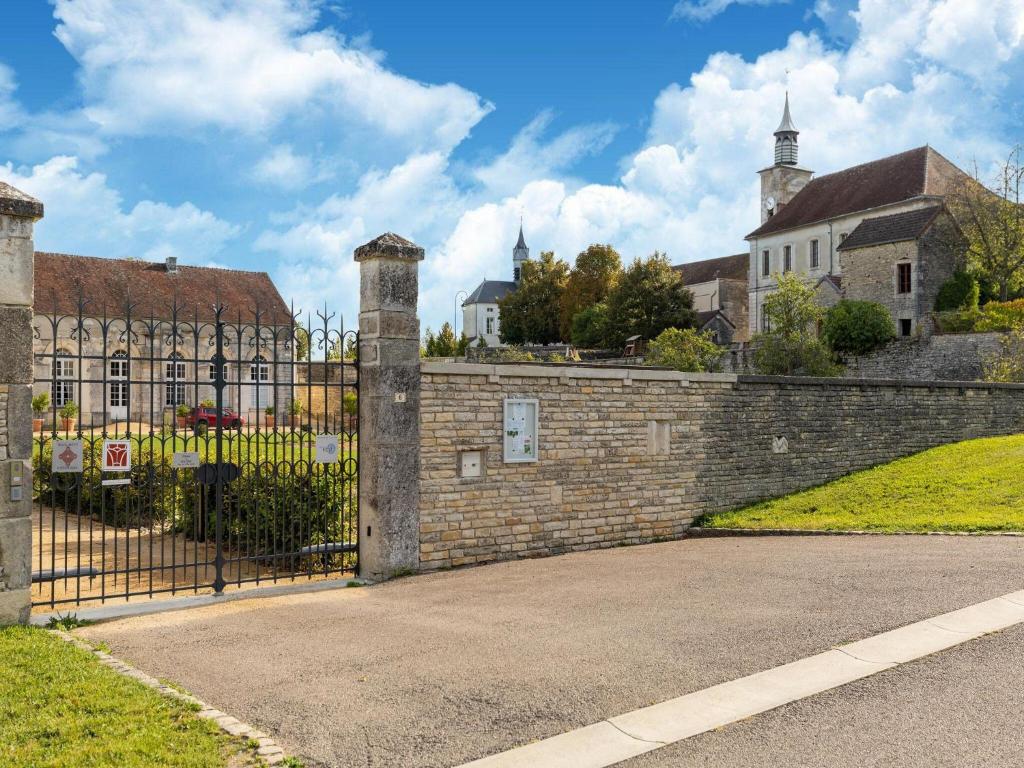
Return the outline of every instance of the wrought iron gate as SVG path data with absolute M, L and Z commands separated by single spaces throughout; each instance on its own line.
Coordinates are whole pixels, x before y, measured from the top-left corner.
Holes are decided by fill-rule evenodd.
M 33 604 L 53 607 L 96 600 L 212 589 L 357 572 L 358 492 L 358 336 L 327 310 L 302 318 L 285 308 L 188 307 L 176 300 L 164 308 L 130 301 L 115 314 L 93 311 L 84 297 L 65 305 L 55 295 L 48 315 L 37 306 L 35 318 Z

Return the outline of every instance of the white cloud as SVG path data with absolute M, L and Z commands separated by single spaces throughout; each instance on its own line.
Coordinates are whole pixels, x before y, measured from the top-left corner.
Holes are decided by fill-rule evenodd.
M 331 174 L 327 169 L 317 166 L 309 155 L 296 154 L 292 146 L 286 144 L 275 147 L 260 158 L 253 168 L 250 175 L 257 182 L 274 186 L 287 190 L 297 190 L 330 178 Z
M 141 135 L 209 126 L 254 134 L 265 132 L 287 120 L 312 121 L 319 126 L 330 125 L 342 133 L 355 124 L 414 150 L 454 148 L 492 107 L 456 84 L 426 85 L 386 70 L 376 53 L 350 45 L 335 31 L 314 29 L 321 4 L 312 0 L 250 0 L 244 3 L 213 0 L 56 0 L 57 37 L 80 64 L 79 77 L 85 93 L 85 113 L 108 134 Z
M 241 229 L 188 202 L 175 206 L 148 200 L 141 201 L 125 211 L 121 195 L 107 184 L 107 178 L 101 173 L 84 174 L 78 170 L 77 157 L 58 156 L 29 169 L 15 169 L 10 163 L 0 166 L 0 178 L 44 202 L 45 218 L 36 225 L 36 247 L 41 250 L 62 251 L 87 255 L 118 257 L 133 256 L 156 261 L 173 254 L 186 263 L 198 263 L 220 252 L 226 243 L 239 234 Z
M 791 0 L 678 0 L 671 13 L 671 19 L 681 19 L 693 22 L 705 22 L 719 15 L 734 5 L 748 5 L 767 6 L 787 3 Z
M 491 193 L 498 195 L 513 193 L 532 180 L 558 174 L 569 169 L 585 156 L 600 153 L 612 140 L 616 132 L 615 126 L 609 123 L 576 126 L 563 132 L 550 141 L 544 143 L 543 138 L 553 119 L 552 111 L 544 111 L 517 133 L 507 151 L 487 164 L 474 169 L 473 174 Z

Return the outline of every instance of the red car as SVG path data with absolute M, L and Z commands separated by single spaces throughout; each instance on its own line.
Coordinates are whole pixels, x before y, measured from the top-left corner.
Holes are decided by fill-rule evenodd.
M 219 417 L 216 407 L 196 407 L 191 409 L 186 419 L 186 425 L 191 428 L 198 434 L 202 434 L 211 428 L 216 428 L 219 418 L 221 426 L 226 429 L 242 429 L 245 421 L 241 415 L 229 408 L 223 408 Z

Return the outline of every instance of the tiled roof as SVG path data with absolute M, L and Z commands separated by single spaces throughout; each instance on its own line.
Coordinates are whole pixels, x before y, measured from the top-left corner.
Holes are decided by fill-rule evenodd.
M 726 279 L 747 280 L 750 256 L 748 252 L 734 255 L 686 263 L 674 266 L 675 269 L 682 273 L 684 284 L 691 285 L 708 282 L 717 278 Z
M 925 195 L 945 195 L 952 181 L 966 175 L 935 150 L 925 146 L 813 179 L 786 205 L 774 216 L 748 235 L 748 239 L 786 230 L 848 214 L 897 203 Z
M 829 274 L 822 277 L 818 282 L 815 287 L 821 286 L 821 285 L 826 283 L 832 286 L 837 291 L 841 291 L 842 287 L 842 276 L 838 275 Z
M 899 242 L 917 239 L 931 224 L 942 209 L 942 205 L 884 216 L 864 219 L 836 249 L 840 251 L 882 244 Z
M 708 323 L 716 317 L 720 317 L 731 326 L 735 327 L 735 324 L 720 310 L 707 310 L 705 311 L 700 311 L 696 313 L 696 324 L 698 329 L 704 329 Z
M 484 280 L 467 298 L 463 303 L 463 306 L 479 303 L 488 304 L 493 304 L 515 289 L 517 284 L 512 281 L 504 281 Z
M 288 323 L 290 312 L 267 273 L 180 265 L 175 272 L 168 272 L 165 264 L 131 259 L 113 259 L 41 252 L 36 252 L 34 262 L 34 307 L 37 312 L 46 313 L 77 315 L 79 290 L 89 303 L 84 313 L 91 316 L 101 315 L 105 308 L 108 316 L 123 316 L 129 298 L 134 307 L 131 314 L 141 319 L 148 318 L 168 319 L 176 299 L 180 308 L 179 319 L 193 319 L 198 311 L 199 319 L 210 320 L 213 316 L 213 307 L 219 301 L 226 306 L 225 320 L 229 322 L 240 317 L 250 321 L 257 306 L 262 312 L 261 321 L 269 324 Z

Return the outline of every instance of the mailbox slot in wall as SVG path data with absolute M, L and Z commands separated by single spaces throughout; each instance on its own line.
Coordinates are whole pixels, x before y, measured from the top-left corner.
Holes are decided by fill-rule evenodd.
M 459 452 L 459 476 L 463 478 L 478 478 L 483 476 L 484 468 L 484 451 L 475 449 L 473 450 L 464 450 Z

